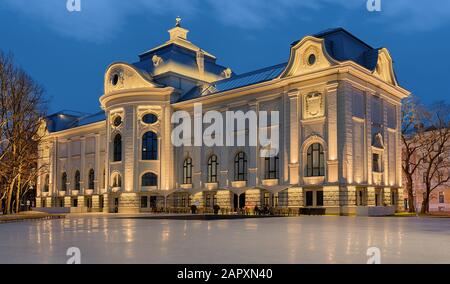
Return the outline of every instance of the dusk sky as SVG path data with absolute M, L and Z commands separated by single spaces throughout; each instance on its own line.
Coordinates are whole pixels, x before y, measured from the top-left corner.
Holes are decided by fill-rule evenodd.
M 369 12 L 366 7 L 367 0 L 183 0 L 81 0 L 81 11 L 69 13 L 66 7 L 66 0 L 0 0 L 0 50 L 13 53 L 16 63 L 25 70 L 44 87 L 50 101 L 49 112 L 67 109 L 91 113 L 100 110 L 98 98 L 102 95 L 104 73 L 108 65 L 116 61 L 137 62 L 139 54 L 168 40 L 167 30 L 174 26 L 176 15 L 183 18 L 182 26 L 190 30 L 188 39 L 205 50 L 217 56 L 219 64 L 229 67 L 238 74 L 287 61 L 291 42 L 329 28 L 343 27 L 374 47 L 387 47 L 393 57 L 399 82 L 405 88 L 411 91 L 427 103 L 444 99 L 450 102 L 450 59 L 449 55 L 450 33 L 450 1 L 444 0 L 425 1 L 409 0 L 381 0 L 382 12 Z

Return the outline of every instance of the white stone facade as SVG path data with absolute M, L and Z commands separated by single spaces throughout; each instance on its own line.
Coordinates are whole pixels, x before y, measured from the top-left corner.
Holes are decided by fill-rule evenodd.
M 166 209 L 182 211 L 194 204 L 202 211 L 210 212 L 215 203 L 228 212 L 244 207 L 248 210 L 266 205 L 281 209 L 311 207 L 326 208 L 326 213 L 355 214 L 357 206 L 394 205 L 402 209 L 402 189 L 400 125 L 401 100 L 409 95 L 396 81 L 389 52 L 385 49 L 375 50 L 378 57 L 373 72 L 351 60 L 337 60 L 327 52 L 324 38 L 307 36 L 292 46 L 289 61 L 277 77 L 266 81 L 193 97 L 185 100 L 181 99 L 190 88 L 209 84 L 231 76 L 229 67 L 219 75 L 209 74 L 201 59 L 212 55 L 197 49 L 197 65 L 189 71 L 153 54 L 150 64 L 167 70 L 146 73 L 135 65 L 114 62 L 106 71 L 104 93 L 100 100 L 106 119 L 93 123 L 49 133 L 41 146 L 42 162 L 48 169 L 38 180 L 37 207 L 71 207 L 72 212 L 115 212 L 132 213 Z M 276 170 L 269 174 L 265 159 L 259 156 L 259 147 L 174 147 L 171 142 L 172 123 L 171 118 L 173 112 L 183 110 L 193 114 L 193 103 L 202 103 L 203 111 L 216 110 L 222 113 L 233 110 L 280 111 L 280 148 Z M 150 131 L 156 135 L 157 145 L 156 157 L 143 159 L 143 136 Z M 246 177 L 236 180 L 235 159 L 238 152 L 244 152 L 246 157 Z M 187 40 L 186 33 L 170 31 L 180 37 L 167 42 L 191 51 L 196 48 Z M 121 137 L 121 160 L 114 161 L 114 140 L 119 133 Z M 217 159 L 216 177 L 210 178 L 208 161 L 214 154 Z M 192 162 L 192 173 L 187 184 L 183 165 L 188 157 Z M 152 113 L 158 120 L 153 123 L 144 123 L 143 116 Z M 143 184 L 143 176 L 150 173 L 149 178 L 150 186 Z M 77 170 L 80 174 L 78 184 L 76 174 Z M 93 169 L 94 179 L 89 176 Z

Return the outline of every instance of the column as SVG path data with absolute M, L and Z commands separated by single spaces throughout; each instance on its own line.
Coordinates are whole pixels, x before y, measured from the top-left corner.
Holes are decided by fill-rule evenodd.
M 327 86 L 327 124 L 328 132 L 327 130 L 328 146 L 328 165 L 327 176 L 328 182 L 333 183 L 338 181 L 338 164 L 337 141 L 337 91 L 338 83 L 334 83 Z
M 375 206 L 375 187 L 367 187 L 367 205 L 370 206 Z
M 258 185 L 258 166 L 259 152 L 259 148 L 258 146 L 254 147 L 250 146 L 249 142 L 249 155 L 248 178 L 248 182 L 247 186 L 253 187 L 257 185 Z M 248 111 L 251 112 L 258 114 L 259 109 L 259 107 L 258 102 L 251 102 L 250 104 L 249 102 L 249 107 Z M 245 129 L 246 133 L 247 138 L 248 136 L 248 141 L 250 142 L 250 139 L 253 139 L 253 137 L 250 137 L 250 130 L 251 129 L 247 128 Z M 259 141 L 258 137 L 257 136 L 256 138 L 257 146 Z M 258 115 L 257 116 L 257 124 L 259 127 Z M 247 200 L 247 196 L 246 194 L 246 198 Z
M 85 160 L 86 144 L 86 139 L 85 137 L 81 137 L 80 141 L 81 145 L 80 158 L 81 156 L 80 175 L 80 195 L 84 195 L 85 193 L 85 185 L 86 175 Z M 80 202 L 78 202 L 79 204 L 80 206 Z
M 99 194 L 100 192 L 100 186 L 103 174 L 101 171 L 100 150 L 100 134 L 96 134 L 95 137 L 95 176 L 94 185 L 95 183 L 94 190 L 94 194 Z
M 294 185 L 299 183 L 299 174 L 300 170 L 299 165 L 299 118 L 299 90 L 293 90 L 288 93 L 289 99 L 289 113 L 290 121 L 289 119 L 290 131 L 290 138 L 289 145 L 290 143 L 289 152 L 290 153 L 289 160 L 289 176 L 290 184 Z

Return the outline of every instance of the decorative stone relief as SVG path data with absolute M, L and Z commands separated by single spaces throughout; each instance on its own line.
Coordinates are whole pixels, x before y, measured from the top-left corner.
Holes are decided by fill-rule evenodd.
M 323 96 L 321 93 L 315 92 L 314 93 L 310 93 L 304 96 L 304 108 L 303 113 L 304 119 L 318 118 L 324 115 L 324 107 Z
M 157 67 L 163 63 L 165 61 L 162 58 L 156 55 L 155 54 L 152 58 L 152 60 L 154 67 Z
M 222 76 L 226 78 L 230 78 L 232 74 L 232 70 L 229 68 L 226 69 L 222 71 Z

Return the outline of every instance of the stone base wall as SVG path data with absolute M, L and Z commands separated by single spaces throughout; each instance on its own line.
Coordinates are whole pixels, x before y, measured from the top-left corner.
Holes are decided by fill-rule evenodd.
M 122 193 L 119 198 L 119 213 L 139 213 L 140 203 L 140 199 L 138 194 L 136 193 Z
M 354 206 L 355 206 L 356 202 L 356 188 L 354 187 L 340 187 L 339 190 L 339 206 L 343 207 Z
M 128 213 L 151 212 L 153 211 L 150 205 L 150 197 L 156 195 L 148 193 L 142 193 L 126 192 L 124 193 L 111 193 L 100 195 L 85 196 L 81 195 L 75 197 L 67 196 L 63 197 L 65 208 L 71 208 L 71 212 L 95 212 L 114 213 L 115 209 L 115 198 L 119 198 L 118 213 Z M 355 214 L 357 210 L 356 201 L 356 196 L 357 188 L 354 186 L 345 187 L 333 186 L 325 186 L 322 188 L 316 188 L 314 191 L 323 190 L 324 206 L 327 214 L 339 214 L 346 215 Z M 304 196 L 307 189 L 300 187 L 293 187 L 281 192 L 273 194 L 278 197 L 278 207 L 299 208 L 304 207 L 305 203 Z M 256 206 L 261 207 L 264 200 L 264 190 L 258 189 L 250 189 L 245 192 L 245 206 L 252 209 Z M 227 190 L 218 190 L 215 196 L 216 203 L 223 209 L 233 209 L 234 205 L 234 192 Z M 396 207 L 397 211 L 403 211 L 403 193 L 402 189 L 393 189 L 387 187 L 382 189 L 382 201 L 387 205 L 391 205 L 391 192 L 396 192 Z M 189 203 L 194 204 L 200 209 L 205 207 L 206 192 L 199 192 L 187 197 L 185 207 L 189 207 Z M 169 208 L 173 207 L 173 196 L 165 197 L 160 194 L 157 198 L 156 203 L 158 209 Z M 56 207 L 60 206 L 59 198 L 57 204 L 53 204 L 55 199 L 51 197 L 36 198 L 36 208 L 43 207 L 44 200 L 46 208 Z M 376 187 L 367 187 L 367 206 L 374 206 Z M 148 201 L 147 208 L 141 208 L 141 196 L 148 196 Z M 86 202 L 87 197 L 92 199 L 92 207 L 87 209 Z M 78 199 L 78 206 L 73 208 L 73 198 Z M 103 199 L 103 208 L 101 208 L 101 196 Z
M 246 207 L 253 208 L 256 206 L 260 207 L 262 203 L 261 200 L 262 196 L 261 195 L 261 190 L 259 189 L 249 189 L 251 190 L 247 190 L 245 194 Z
M 302 207 L 304 206 L 303 193 L 303 188 L 299 187 L 295 187 L 297 188 L 289 188 L 288 191 L 288 199 L 287 206 L 290 208 Z
M 69 196 L 65 196 L 64 199 L 64 207 L 66 208 L 70 208 L 72 205 L 72 198 Z
M 47 197 L 45 198 L 46 202 L 46 208 L 50 208 L 53 207 L 52 201 L 52 197 Z
M 224 190 L 220 191 L 218 191 L 216 196 L 217 200 L 217 204 L 219 205 L 221 209 L 232 209 L 233 205 L 233 196 L 232 192 Z
M 204 194 L 203 192 L 199 192 L 192 196 L 192 204 L 197 206 L 199 208 L 203 208 L 205 205 Z

